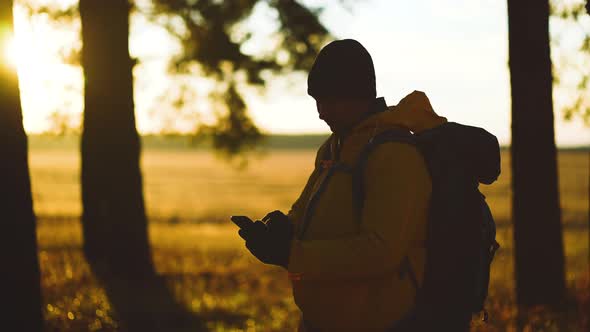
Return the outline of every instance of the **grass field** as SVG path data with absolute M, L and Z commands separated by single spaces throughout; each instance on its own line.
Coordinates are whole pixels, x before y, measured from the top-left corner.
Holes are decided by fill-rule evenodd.
M 291 298 L 286 275 L 280 269 L 265 266 L 249 256 L 228 217 L 233 214 L 245 214 L 258 217 L 273 209 L 287 210 L 302 188 L 312 167 L 314 152 L 310 150 L 271 150 L 264 158 L 252 159 L 249 168 L 239 171 L 216 159 L 206 151 L 168 149 L 146 149 L 142 161 L 144 191 L 150 223 L 150 235 L 156 266 L 178 298 L 191 310 L 205 316 L 214 330 L 290 331 L 296 327 L 298 312 Z M 117 320 L 104 291 L 95 280 L 81 254 L 81 234 L 78 218 L 80 212 L 79 157 L 74 149 L 47 148 L 31 148 L 30 162 L 35 210 L 39 217 L 38 234 L 47 330 L 117 330 Z M 563 220 L 570 305 L 560 313 L 546 313 L 540 310 L 528 317 L 529 331 L 582 331 L 582 320 L 589 317 L 588 270 L 588 184 L 589 152 L 559 152 L 560 191 Z M 503 151 L 502 174 L 497 183 L 482 188 L 499 223 L 498 239 L 502 246 L 494 263 L 489 302 L 490 324 L 478 326 L 473 330 L 500 331 L 516 331 L 517 310 L 514 304 L 510 207 L 511 201 L 509 155 Z M 224 317 L 220 312 L 237 312 L 242 319 Z

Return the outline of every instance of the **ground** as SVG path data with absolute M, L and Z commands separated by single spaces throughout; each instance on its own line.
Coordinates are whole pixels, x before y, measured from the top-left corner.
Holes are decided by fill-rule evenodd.
M 146 149 L 142 159 L 147 209 L 150 219 L 149 233 L 156 267 L 180 301 L 189 309 L 204 316 L 214 330 L 293 331 L 300 315 L 292 300 L 285 272 L 278 268 L 263 265 L 249 255 L 228 218 L 233 214 L 244 214 L 259 218 L 272 209 L 287 210 L 302 188 L 312 167 L 315 152 L 309 150 L 269 151 L 265 157 L 253 159 L 246 170 L 237 170 L 216 159 L 206 151 Z M 36 213 L 39 217 L 38 233 L 45 320 L 48 331 L 117 330 L 117 319 L 103 290 L 92 275 L 81 253 L 81 233 L 78 217 L 81 211 L 79 199 L 79 156 L 74 149 L 33 149 L 30 154 L 31 174 Z M 482 188 L 498 221 L 498 240 L 502 246 L 493 264 L 490 294 L 487 306 L 491 319 L 488 324 L 476 323 L 473 331 L 516 331 L 518 317 L 525 317 L 528 331 L 583 331 L 589 315 L 588 268 L 588 183 L 589 152 L 559 152 L 560 191 L 563 219 L 569 301 L 560 313 L 549 313 L 538 307 L 526 316 L 518 316 L 514 296 L 511 225 L 510 221 L 510 174 L 508 153 L 503 151 L 502 174 L 497 183 Z

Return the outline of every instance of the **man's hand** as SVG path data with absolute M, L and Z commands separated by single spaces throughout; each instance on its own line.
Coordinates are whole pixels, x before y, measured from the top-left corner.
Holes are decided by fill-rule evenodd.
M 255 222 L 248 227 L 239 230 L 239 234 L 246 242 L 246 246 L 252 254 L 264 263 L 276 265 L 287 268 L 290 252 L 291 241 L 293 234 L 293 227 L 287 216 L 278 211 L 273 211 L 262 219 L 268 222 L 265 224 L 259 220 Z
M 290 241 L 293 235 L 293 225 L 289 218 L 279 210 L 274 211 L 269 213 L 261 220 L 265 222 L 271 233 L 275 234 L 280 237 L 288 239 Z
M 289 260 L 291 245 L 294 233 L 294 226 L 287 216 L 280 211 L 276 210 L 266 215 L 262 220 L 266 222 L 267 228 L 271 238 L 273 249 L 277 251 L 275 256 L 280 265 L 287 268 Z
M 424 92 L 415 90 L 400 100 L 400 101 L 394 108 L 399 112 L 414 112 L 421 111 L 429 113 L 434 113 L 432 106 L 428 98 Z
M 240 229 L 238 233 L 246 242 L 245 244 L 247 249 L 257 258 L 264 263 L 268 264 L 272 264 L 270 254 L 270 238 L 268 230 L 266 225 L 259 220 L 257 220 L 247 227 Z
M 437 115 L 425 93 L 420 91 L 414 91 L 405 97 L 395 106 L 388 107 L 388 109 L 394 111 L 394 116 L 396 116 L 401 125 L 415 133 L 419 133 L 423 131 L 446 123 L 446 118 Z

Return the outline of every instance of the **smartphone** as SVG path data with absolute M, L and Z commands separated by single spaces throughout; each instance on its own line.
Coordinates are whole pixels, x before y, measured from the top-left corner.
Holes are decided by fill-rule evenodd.
M 230 218 L 232 222 L 242 229 L 246 228 L 252 225 L 254 223 L 253 222 L 249 217 L 245 216 L 231 216 Z

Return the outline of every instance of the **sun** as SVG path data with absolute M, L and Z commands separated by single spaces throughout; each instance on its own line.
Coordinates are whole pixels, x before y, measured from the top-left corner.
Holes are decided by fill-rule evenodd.
M 83 83 L 83 75 L 80 67 L 65 63 L 61 55 L 61 50 L 70 45 L 74 45 L 78 42 L 79 36 L 78 32 L 65 29 L 57 29 L 40 16 L 29 16 L 25 10 L 15 7 L 13 24 L 0 24 L 0 70 L 12 71 L 17 74 L 20 92 L 23 120 L 23 124 L 27 132 L 41 132 L 50 127 L 49 116 L 57 110 L 72 113 L 81 111 L 81 94 L 76 91 L 82 91 Z
M 45 60 L 45 52 L 34 45 L 38 43 L 30 33 L 21 33 L 10 31 L 13 29 L 3 29 L 3 31 L 0 42 L 1 51 L 0 52 L 1 62 L 16 70 L 20 71 L 35 64 L 41 60 Z
M 14 19 L 12 25 L 4 24 L 0 27 L 0 62 L 18 71 L 19 76 L 35 73 L 42 74 L 48 66 L 61 61 L 55 51 L 55 44 L 59 44 L 60 38 L 52 34 L 49 24 L 42 19 L 29 16 L 25 11 L 16 8 L 14 12 Z
M 59 60 L 51 56 L 35 36 L 28 33 L 17 33 L 13 34 L 9 34 L 4 38 L 3 47 L 2 61 L 11 67 L 18 70 L 19 74 L 23 74 L 22 71 L 28 71 L 34 68 L 36 70 L 42 69 L 42 65 L 46 65 Z
M 18 45 L 16 39 L 14 35 L 10 35 L 4 43 L 3 51 L 4 51 L 3 57 L 3 61 L 15 69 L 17 68 L 19 56 L 19 50 Z

